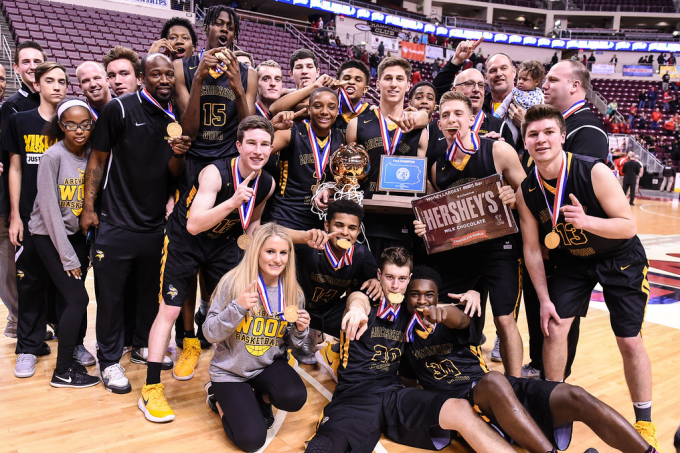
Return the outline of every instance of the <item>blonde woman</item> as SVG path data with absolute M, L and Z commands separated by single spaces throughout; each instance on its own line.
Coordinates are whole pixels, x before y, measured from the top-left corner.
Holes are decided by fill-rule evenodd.
M 310 317 L 304 306 L 304 296 L 296 278 L 296 273 L 293 240 L 286 229 L 273 222 L 258 229 L 240 264 L 222 278 L 212 297 L 211 306 L 203 326 L 205 337 L 217 346 L 209 369 L 211 381 L 206 386 L 209 406 L 220 414 L 226 435 L 239 448 L 245 451 L 255 451 L 264 445 L 268 428 L 273 424 L 272 404 L 283 411 L 294 412 L 300 410 L 306 401 L 306 389 L 300 377 L 287 363 L 285 342 L 300 348 L 308 333 Z

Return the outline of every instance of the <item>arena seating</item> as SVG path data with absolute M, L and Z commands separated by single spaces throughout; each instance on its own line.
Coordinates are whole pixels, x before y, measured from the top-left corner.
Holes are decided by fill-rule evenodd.
M 575 3 L 578 9 L 596 11 L 614 11 L 633 12 L 637 11 L 642 12 L 675 12 L 676 8 L 672 0 L 587 0 L 576 0 Z

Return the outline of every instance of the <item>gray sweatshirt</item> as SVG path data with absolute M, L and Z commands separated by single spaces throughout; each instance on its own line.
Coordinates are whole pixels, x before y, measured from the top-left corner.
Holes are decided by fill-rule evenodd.
M 250 315 L 246 316 L 247 311 L 234 300 L 226 300 L 225 294 L 216 294 L 202 328 L 206 339 L 217 345 L 208 371 L 212 382 L 244 382 L 254 378 L 276 359 L 285 356 L 287 337 L 294 347 L 300 347 L 307 336 L 309 328 L 302 332 L 298 331 L 296 323 L 291 324 L 266 314 L 261 299 L 255 316 Z M 278 301 L 278 287 L 265 287 L 270 301 Z M 297 304 L 303 309 L 302 296 Z
M 63 141 L 59 141 L 48 149 L 43 156 L 38 168 L 37 183 L 37 194 L 29 223 L 29 230 L 31 234 L 42 235 L 49 235 L 60 257 L 64 270 L 72 270 L 81 266 L 76 254 L 67 237 L 80 232 L 79 217 L 82 211 L 84 187 L 83 182 L 90 149 L 88 148 L 85 157 L 77 158 L 64 147 Z

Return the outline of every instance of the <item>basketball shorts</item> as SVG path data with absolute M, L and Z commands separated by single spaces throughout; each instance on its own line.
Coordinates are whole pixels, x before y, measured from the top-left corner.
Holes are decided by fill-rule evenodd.
M 238 247 L 235 239 L 225 236 L 215 240 L 191 234 L 171 217 L 166 226 L 161 264 L 161 280 L 159 302 L 164 301 L 168 305 L 181 307 L 188 296 L 190 285 L 200 267 L 208 293 L 212 294 L 220 280 L 225 274 L 236 266 L 241 258 L 241 251 Z
M 413 388 L 401 388 L 380 393 L 368 392 L 343 392 L 335 394 L 332 401 L 325 407 L 317 427 L 317 434 L 329 429 L 343 434 L 355 453 L 371 453 L 383 433 L 395 442 L 416 448 L 440 450 L 450 444 L 451 432 L 439 427 L 439 416 L 442 407 L 448 398 L 443 395 L 425 390 Z
M 610 321 L 614 334 L 618 337 L 636 337 L 641 331 L 650 291 L 647 275 L 649 264 L 643 247 L 637 237 L 634 245 L 617 256 L 598 260 L 585 260 L 581 261 L 571 260 L 557 264 L 552 275 L 548 281 L 549 294 L 558 314 L 561 318 L 570 318 L 581 315 L 590 301 L 590 294 L 598 283 L 602 286 L 604 299 L 610 314 Z

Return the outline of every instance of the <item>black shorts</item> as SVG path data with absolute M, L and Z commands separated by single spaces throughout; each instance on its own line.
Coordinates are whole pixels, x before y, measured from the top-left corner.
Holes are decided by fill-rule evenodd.
M 341 325 L 346 305 L 346 298 L 344 297 L 328 308 L 322 306 L 323 310 L 316 310 L 307 304 L 306 308 L 310 315 L 310 328 L 314 329 L 335 337 L 340 338 Z
M 557 450 L 566 450 L 571 442 L 573 427 L 573 422 L 558 426 L 554 426 L 550 405 L 550 397 L 552 392 L 561 383 L 527 378 L 517 378 L 510 376 L 506 376 L 513 389 L 515 395 L 524 408 L 533 419 L 546 437 Z M 495 418 L 481 412 L 474 402 L 474 386 L 466 398 L 480 414 L 492 424 L 501 434 L 505 439 L 510 439 Z
M 167 305 L 181 307 L 188 296 L 191 281 L 195 278 L 196 274 L 200 268 L 208 292 L 212 294 L 220 280 L 225 274 L 236 266 L 241 258 L 241 251 L 233 238 L 225 237 L 215 240 L 193 235 L 183 228 L 171 217 L 166 226 L 161 264 L 161 280 L 159 302 L 164 301 Z
M 194 158 L 188 156 L 186 157 L 185 170 L 177 179 L 177 186 L 175 199 L 176 201 L 191 187 L 199 173 L 207 166 L 214 162 L 210 160 L 202 160 Z
M 335 394 L 332 401 L 325 407 L 317 428 L 317 434 L 329 429 L 340 433 L 346 438 L 354 453 L 371 453 L 383 433 L 395 442 L 417 448 L 440 450 L 450 444 L 451 432 L 443 429 L 439 425 L 439 416 L 442 407 L 448 398 L 443 395 L 425 390 L 413 388 L 401 388 L 381 393 L 363 392 L 343 392 Z
M 589 302 L 591 293 L 598 283 L 602 286 L 604 299 L 610 314 L 610 321 L 614 334 L 618 337 L 636 337 L 641 331 L 650 291 L 647 273 L 649 264 L 643 247 L 638 238 L 630 249 L 615 257 L 598 260 L 569 261 L 557 264 L 552 275 L 548 281 L 548 287 L 551 300 L 554 304 L 558 315 L 562 318 L 571 318 L 581 315 Z
M 503 237 L 501 240 L 493 240 L 494 244 L 475 244 L 458 248 L 448 251 L 430 255 L 434 267 L 440 274 L 442 278 L 442 285 L 439 290 L 441 302 L 459 303 L 447 297 L 447 293 L 463 293 L 474 288 L 477 282 L 481 282 L 488 291 L 494 318 L 513 314 L 516 319 L 521 298 L 522 278 L 522 270 L 518 240 L 510 239 L 506 245 Z

